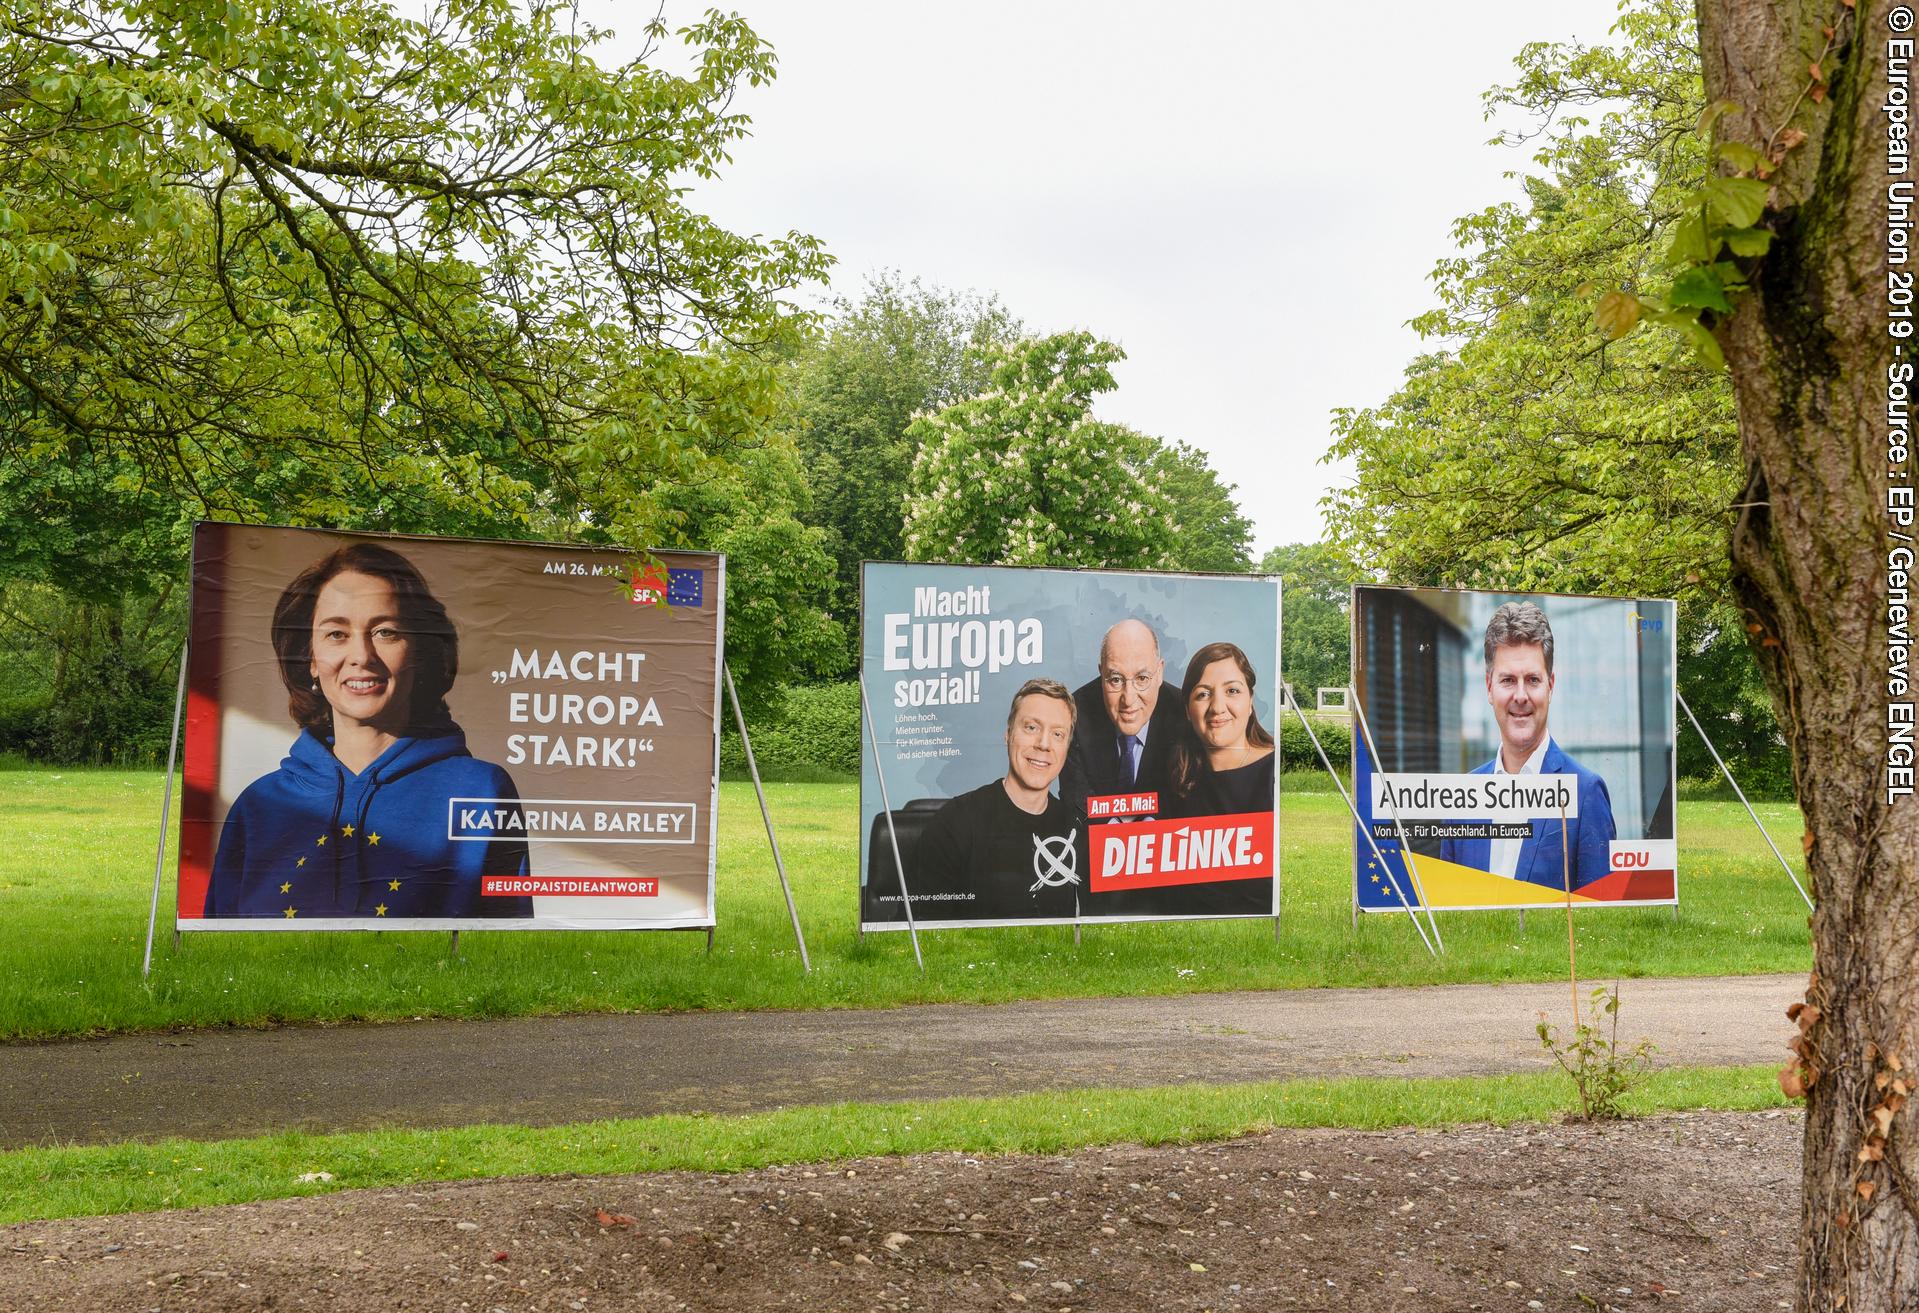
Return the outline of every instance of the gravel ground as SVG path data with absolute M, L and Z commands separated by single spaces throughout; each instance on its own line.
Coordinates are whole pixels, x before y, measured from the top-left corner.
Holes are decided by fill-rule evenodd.
M 737 1173 L 517 1179 L 353 1192 L 240 1206 L 26 1224 L 0 1229 L 0 1309 L 129 1313 L 148 1310 L 505 1310 L 1054 1310 L 1515 1310 L 1767 1310 L 1790 1306 L 1795 1259 L 1801 1119 L 1795 1112 L 1679 1114 L 1601 1128 L 1570 1125 L 1389 1132 L 1287 1131 L 1192 1148 L 1111 1148 L 1050 1157 L 973 1158 L 944 1154 Z

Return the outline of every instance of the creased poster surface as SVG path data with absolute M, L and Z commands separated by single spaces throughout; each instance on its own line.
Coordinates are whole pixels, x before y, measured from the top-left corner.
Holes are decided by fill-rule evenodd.
M 178 923 L 188 929 L 668 928 L 712 925 L 719 667 L 723 626 L 724 559 L 708 553 L 653 553 L 201 523 L 195 537 Z

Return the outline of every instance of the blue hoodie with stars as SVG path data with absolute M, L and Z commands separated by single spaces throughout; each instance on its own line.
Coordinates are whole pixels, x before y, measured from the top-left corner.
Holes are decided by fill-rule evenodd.
M 373 919 L 531 916 L 531 900 L 525 896 L 481 896 L 481 875 L 522 876 L 528 872 L 526 843 L 515 837 L 476 841 L 449 840 L 449 798 L 518 800 L 511 778 L 501 767 L 472 758 L 457 726 L 441 734 L 399 739 L 357 776 L 338 762 L 327 743 L 304 730 L 276 771 L 249 784 L 226 815 L 205 901 L 206 917 L 362 917 Z

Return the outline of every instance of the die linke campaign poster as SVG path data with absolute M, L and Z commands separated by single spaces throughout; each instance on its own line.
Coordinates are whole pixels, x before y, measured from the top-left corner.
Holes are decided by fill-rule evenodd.
M 724 558 L 710 553 L 660 553 L 199 523 L 194 538 L 183 811 L 176 925 L 188 930 L 598 929 L 712 926 Z
M 1671 600 L 1361 587 L 1352 595 L 1354 684 L 1380 759 L 1375 761 L 1354 721 L 1354 800 L 1379 853 L 1355 830 L 1356 902 L 1363 911 L 1399 910 L 1406 902 L 1443 909 L 1585 906 L 1629 906 L 1677 903 L 1675 828 L 1676 606 Z
M 929 927 L 1276 915 L 1280 594 L 1278 580 L 1242 577 L 868 562 L 862 568 L 862 675 L 875 733 L 862 739 L 861 922 L 869 930 L 904 928 L 901 871 L 915 924 Z

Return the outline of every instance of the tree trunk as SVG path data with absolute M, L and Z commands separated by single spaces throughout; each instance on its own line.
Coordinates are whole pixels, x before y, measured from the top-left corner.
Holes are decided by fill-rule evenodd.
M 1851 1312 L 1919 1309 L 1919 1133 L 1903 1093 L 1919 1071 L 1919 799 L 1888 796 L 1888 552 L 1898 545 L 1887 511 L 1887 369 L 1896 360 L 1888 327 L 1888 272 L 1919 272 L 1919 266 L 1887 264 L 1887 98 L 1891 2 L 1863 0 L 1856 14 L 1841 0 L 1697 0 L 1707 99 L 1737 102 L 1720 121 L 1720 139 L 1766 148 L 1808 134 L 1785 154 L 1765 220 L 1777 235 L 1734 314 L 1715 329 L 1733 374 L 1748 480 L 1732 542 L 1734 581 L 1792 753 L 1818 909 L 1812 920 L 1816 967 L 1804 1012 L 1797 1074 L 1808 1078 L 1799 1308 Z M 1909 338 L 1902 361 L 1919 359 Z

